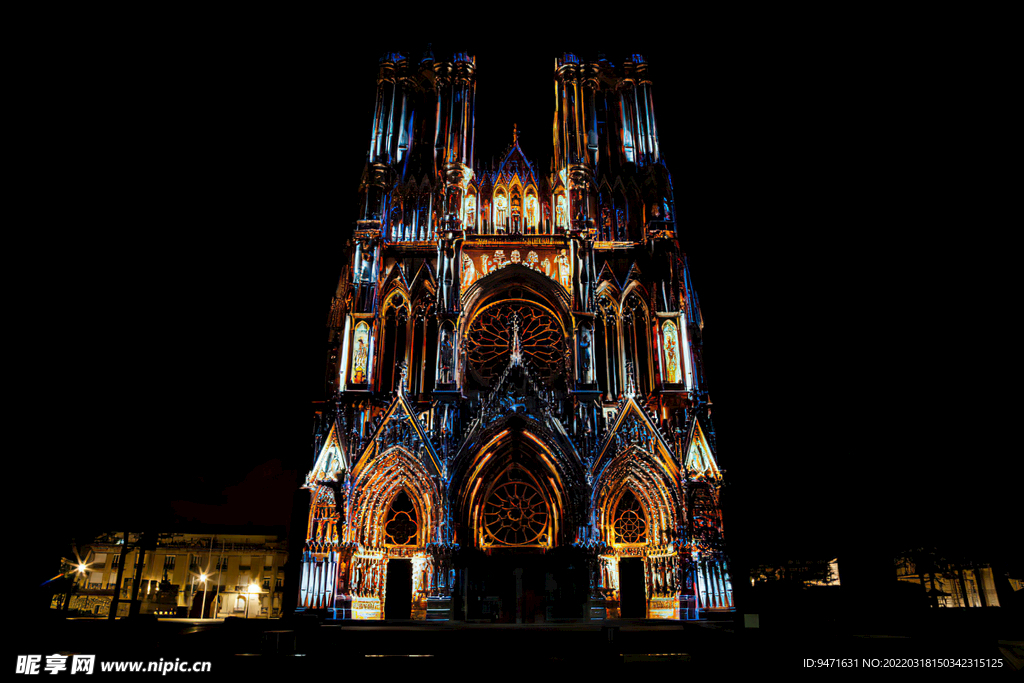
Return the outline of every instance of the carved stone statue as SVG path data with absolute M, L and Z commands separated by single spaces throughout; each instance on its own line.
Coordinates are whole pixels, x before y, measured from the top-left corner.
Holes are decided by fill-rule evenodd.
M 590 331 L 586 326 L 581 329 L 581 338 L 579 343 L 580 355 L 580 363 L 584 381 L 588 380 L 589 373 L 591 366 L 591 342 Z
M 453 382 L 453 347 L 450 338 L 450 334 L 446 329 L 442 333 L 440 345 L 440 379 L 441 383 L 449 384 Z

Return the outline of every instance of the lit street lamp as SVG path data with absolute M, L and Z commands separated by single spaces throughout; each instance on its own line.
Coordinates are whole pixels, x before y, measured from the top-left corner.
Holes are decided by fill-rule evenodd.
M 205 572 L 200 575 L 200 580 L 203 585 L 203 596 L 201 604 L 201 610 L 200 619 L 204 620 L 205 604 L 207 597 L 207 576 Z
M 258 585 L 254 583 L 250 583 L 247 589 L 246 610 L 246 614 L 245 618 L 248 619 L 249 603 L 251 598 L 262 593 Z

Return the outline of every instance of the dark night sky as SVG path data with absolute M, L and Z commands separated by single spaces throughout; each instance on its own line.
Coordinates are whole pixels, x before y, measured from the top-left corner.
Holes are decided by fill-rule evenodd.
M 477 158 L 501 155 L 517 122 L 523 148 L 545 173 L 551 156 L 552 60 L 565 48 L 587 58 L 603 50 L 614 63 L 636 50 L 650 61 L 661 147 L 672 171 L 682 247 L 688 254 L 705 321 L 705 354 L 721 463 L 727 471 L 726 540 L 747 559 L 858 553 L 885 555 L 885 548 L 936 540 L 996 552 L 1012 534 L 1010 501 L 1016 490 L 1010 455 L 988 433 L 978 399 L 953 367 L 966 356 L 962 312 L 968 296 L 947 284 L 947 251 L 934 229 L 961 217 L 940 203 L 961 174 L 953 158 L 931 142 L 949 121 L 930 108 L 939 96 L 928 76 L 909 82 L 881 58 L 724 42 L 694 50 L 658 43 L 545 45 L 515 52 L 486 45 L 433 43 L 436 56 L 463 49 L 478 56 Z M 309 401 L 319 397 L 326 346 L 324 326 L 345 233 L 350 230 L 371 126 L 377 57 L 386 50 L 423 51 L 425 40 L 408 44 L 340 42 L 271 50 L 256 60 L 226 51 L 129 65 L 115 55 L 95 60 L 106 76 L 70 94 L 80 115 L 67 130 L 62 182 L 78 179 L 73 210 L 91 232 L 70 242 L 90 257 L 55 294 L 79 299 L 60 319 L 55 354 L 76 343 L 92 358 L 71 383 L 76 388 L 56 404 L 74 415 L 65 427 L 71 453 L 55 487 L 63 504 L 43 508 L 38 520 L 62 536 L 146 521 L 185 529 L 199 522 L 285 524 L 298 471 L 311 467 Z

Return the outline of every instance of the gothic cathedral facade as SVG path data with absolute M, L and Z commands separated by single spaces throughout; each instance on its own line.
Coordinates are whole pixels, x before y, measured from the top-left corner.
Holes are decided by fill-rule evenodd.
M 731 581 L 723 542 L 719 495 L 722 483 L 702 366 L 700 309 L 680 240 L 685 234 L 674 203 L 671 176 L 661 160 L 648 66 L 639 54 L 615 65 L 605 59 L 585 63 L 570 53 L 555 60 L 554 158 L 546 174 L 524 155 L 515 129 L 500 162 L 480 166 L 474 157 L 476 58 L 461 53 L 444 62 L 427 53 L 419 60 L 393 53 L 380 59 L 372 134 L 360 192 L 360 214 L 347 249 L 329 321 L 330 348 L 327 407 L 318 414 L 313 467 L 305 479 L 311 498 L 298 609 L 326 610 L 336 618 L 482 619 L 519 623 L 553 620 L 627 618 L 695 619 L 733 610 Z

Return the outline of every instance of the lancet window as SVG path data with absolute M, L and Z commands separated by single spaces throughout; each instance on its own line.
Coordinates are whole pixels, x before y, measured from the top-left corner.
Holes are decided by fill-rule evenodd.
M 365 384 L 367 381 L 368 367 L 369 337 L 370 328 L 366 322 L 359 322 L 356 326 L 353 338 L 353 355 L 351 372 L 350 376 L 352 384 Z
M 619 368 L 620 363 L 619 352 L 619 325 L 615 304 L 606 296 L 602 296 L 598 301 L 598 311 L 595 335 L 596 360 L 597 366 L 595 370 L 599 378 L 599 385 L 604 392 L 606 401 L 610 402 L 616 400 L 621 392 L 621 388 Z
M 437 318 L 433 314 L 432 293 L 427 290 L 417 301 L 415 308 L 409 370 L 410 394 L 414 395 L 427 393 L 433 389 L 437 347 L 433 340 L 437 338 Z
M 646 394 L 653 390 L 651 379 L 649 325 L 646 307 L 635 291 L 628 294 L 623 309 L 623 337 L 626 356 L 633 364 L 634 378 L 638 392 Z
M 431 238 L 430 231 L 430 197 L 429 192 L 422 192 L 419 197 L 417 217 L 417 233 L 419 240 L 427 240 Z
M 679 339 L 676 324 L 672 321 L 667 321 L 662 328 L 663 334 L 662 343 L 664 356 L 664 363 L 665 381 L 669 383 L 683 383 L 683 375 L 681 365 L 682 361 L 679 350 Z
M 398 377 L 398 365 L 403 362 L 407 362 L 408 312 L 404 298 L 398 294 L 394 294 L 385 307 L 383 333 L 381 340 L 381 353 L 377 355 L 381 358 L 380 375 L 380 390 L 386 392 L 393 391 Z
M 403 219 L 402 197 L 397 189 L 391 194 L 390 207 L 388 213 L 388 218 L 387 233 L 389 241 L 402 241 L 403 237 L 402 233 Z

